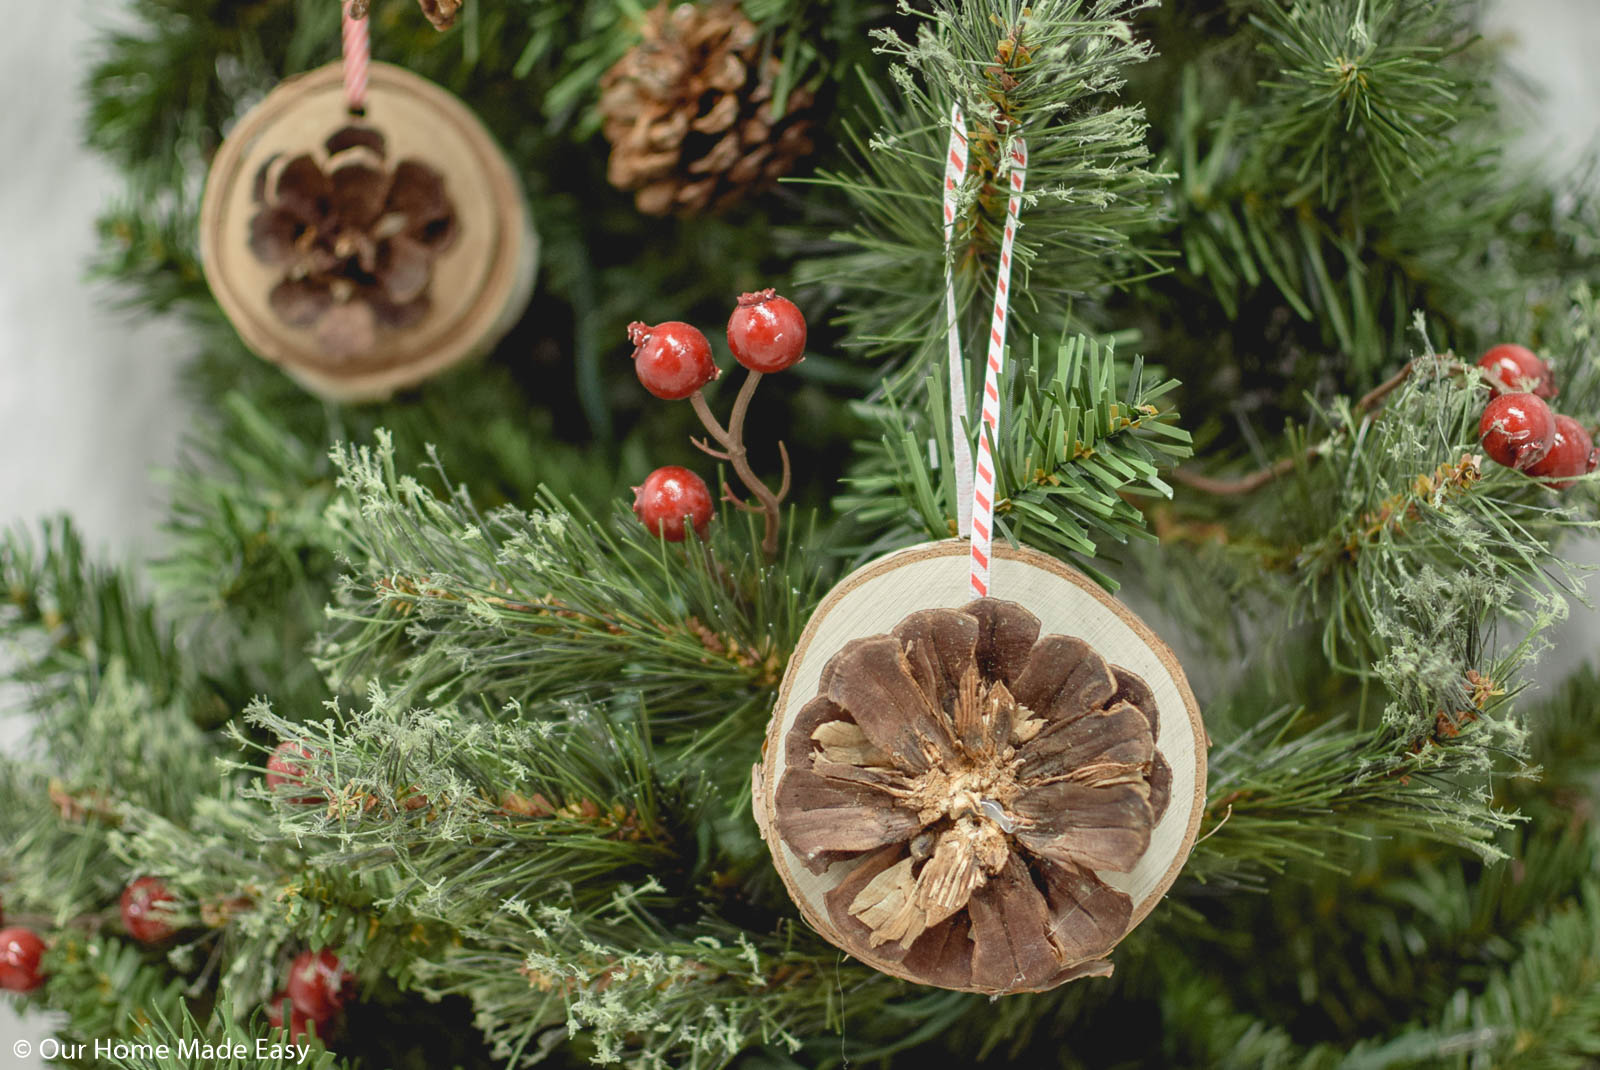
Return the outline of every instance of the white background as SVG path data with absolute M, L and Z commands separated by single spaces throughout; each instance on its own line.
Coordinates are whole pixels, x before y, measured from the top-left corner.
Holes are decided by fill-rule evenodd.
M 174 460 L 186 420 L 174 378 L 189 343 L 172 324 L 145 321 L 116 311 L 116 293 L 84 283 L 83 271 L 94 244 L 92 221 L 99 207 L 118 190 L 114 172 L 80 146 L 83 107 L 80 90 L 95 32 L 120 17 L 121 0 L 53 0 L 49 3 L 8 3 L 0 55 L 0 136 L 7 160 L 0 172 L 0 522 L 11 524 L 62 511 L 75 516 L 94 547 L 133 560 L 157 550 L 161 498 L 148 473 Z M 1553 167 L 1568 165 L 1593 144 L 1600 114 L 1600 8 L 1591 0 L 1498 0 L 1490 34 L 1509 43 L 1519 70 L 1547 91 L 1546 103 L 1531 115 L 1530 152 L 1547 153 Z M 1600 616 L 1577 607 L 1543 673 L 1554 680 L 1594 651 Z M 18 1037 L 36 1041 L 47 1025 L 37 1018 L 19 1022 L 8 999 L 0 996 L 0 1067 L 40 1067 L 37 1059 L 16 1061 L 11 1046 Z M 14 742 L 17 726 L 0 720 L 0 747 Z

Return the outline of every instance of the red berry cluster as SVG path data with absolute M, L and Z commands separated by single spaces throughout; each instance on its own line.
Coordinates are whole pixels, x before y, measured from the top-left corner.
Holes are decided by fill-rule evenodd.
M 317 952 L 306 951 L 299 954 L 291 964 L 285 988 L 272 996 L 267 1005 L 267 1016 L 273 1029 L 287 1028 L 292 1042 L 298 1040 L 312 1023 L 316 1024 L 318 1036 L 326 1036 L 326 1027 L 341 1011 L 353 976 L 343 968 L 338 956 L 327 948 Z
M 637 321 L 629 326 L 635 369 L 641 384 L 654 396 L 668 400 L 690 399 L 699 417 L 722 450 L 697 442 L 705 452 L 730 462 L 751 492 L 761 501 L 761 508 L 746 507 L 767 513 L 766 553 L 775 554 L 779 503 L 788 489 L 786 452 L 784 486 L 775 494 L 757 479 L 747 465 L 743 439 L 743 419 L 753 390 L 763 375 L 786 370 L 804 358 L 807 330 L 805 317 L 791 301 L 769 289 L 741 295 L 727 325 L 726 335 L 732 355 L 750 372 L 726 429 L 712 416 L 700 389 L 720 375 L 704 332 L 685 322 L 670 321 L 652 326 Z M 635 491 L 634 512 L 650 531 L 671 542 L 682 542 L 691 526 L 703 539 L 715 508 L 708 486 L 699 476 L 681 466 L 666 466 L 653 471 Z M 725 497 L 739 506 L 743 504 L 725 486 Z
M 1547 480 L 1546 486 L 1561 490 L 1571 485 L 1571 478 L 1593 472 L 1600 463 L 1600 449 L 1595 449 L 1589 431 L 1571 417 L 1553 413 L 1546 401 L 1558 394 L 1549 366 L 1526 347 L 1503 343 L 1488 350 L 1477 363 L 1490 381 L 1491 398 L 1481 417 L 1479 432 L 1484 451 L 1497 463 Z

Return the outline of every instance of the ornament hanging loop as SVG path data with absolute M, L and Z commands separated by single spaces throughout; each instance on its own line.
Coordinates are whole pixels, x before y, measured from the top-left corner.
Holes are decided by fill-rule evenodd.
M 967 409 L 963 359 L 958 331 L 952 252 L 957 194 L 967 168 L 967 140 L 961 108 L 956 104 L 951 111 L 951 131 L 946 163 L 943 198 L 946 263 L 946 321 L 949 355 L 952 452 L 957 487 L 958 533 L 970 536 L 971 554 L 970 594 L 976 598 L 989 597 L 996 473 L 992 447 L 999 437 L 1001 379 L 1009 305 L 1009 284 L 1027 165 L 1027 144 L 1020 134 L 1013 138 L 1004 161 L 1009 165 L 1009 193 L 1006 219 L 997 272 L 976 461 L 972 459 L 966 440 Z
M 346 105 L 349 114 L 356 117 L 364 117 L 366 113 L 367 85 L 371 54 L 368 20 L 369 0 L 345 0 L 342 13 L 342 40 L 343 74 Z

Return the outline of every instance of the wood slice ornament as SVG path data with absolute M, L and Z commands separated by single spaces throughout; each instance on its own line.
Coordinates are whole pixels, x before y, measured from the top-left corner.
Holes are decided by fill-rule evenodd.
M 492 137 L 461 100 L 427 80 L 390 64 L 372 63 L 367 71 L 364 115 L 352 115 L 345 104 L 342 64 L 334 63 L 285 81 L 240 119 L 212 161 L 201 208 L 200 245 L 206 277 L 215 297 L 247 346 L 321 396 L 342 401 L 379 400 L 492 348 L 519 317 L 533 291 L 538 245 L 519 180 Z
M 1203 807 L 1208 741 L 1194 696 L 1172 652 L 1132 613 L 1082 574 L 1035 550 L 997 546 L 992 563 L 992 585 L 1001 597 L 971 599 L 968 541 L 952 539 L 891 554 L 852 573 L 822 601 L 791 656 L 753 783 L 754 811 L 779 873 L 805 919 L 835 945 L 882 972 L 921 984 L 991 994 L 1044 990 L 1080 977 L 1110 975 L 1109 953 L 1166 894 L 1194 845 Z

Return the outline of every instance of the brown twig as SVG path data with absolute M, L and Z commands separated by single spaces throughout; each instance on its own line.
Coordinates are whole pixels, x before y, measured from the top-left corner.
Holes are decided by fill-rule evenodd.
M 790 485 L 790 466 L 786 449 L 780 441 L 779 448 L 783 463 L 783 479 L 779 490 L 775 493 L 758 478 L 749 465 L 743 439 L 745 419 L 751 399 L 764 374 L 751 369 L 735 400 L 728 425 L 725 429 L 711 411 L 701 391 L 697 390 L 691 395 L 690 400 L 696 414 L 712 438 L 724 448 L 725 453 L 714 450 L 703 440 L 691 440 L 698 448 L 712 456 L 728 461 L 751 494 L 761 503 L 759 510 L 737 499 L 725 483 L 724 487 L 726 500 L 747 511 L 765 512 L 765 535 L 762 545 L 763 551 L 769 559 L 776 556 L 781 502 L 788 492 Z
M 1281 459 L 1248 475 L 1234 479 L 1217 479 L 1186 468 L 1174 469 L 1171 474 L 1175 481 L 1205 493 L 1221 496 L 1237 496 L 1251 493 L 1293 471 L 1303 461 L 1309 463 L 1324 453 L 1332 442 L 1331 438 L 1306 448 L 1301 454 Z M 1377 407 L 1393 392 L 1408 380 L 1420 361 L 1435 362 L 1446 371 L 1466 371 L 1466 366 L 1457 361 L 1443 361 L 1436 357 L 1414 358 L 1392 376 L 1361 397 L 1354 406 L 1355 414 L 1366 415 Z

